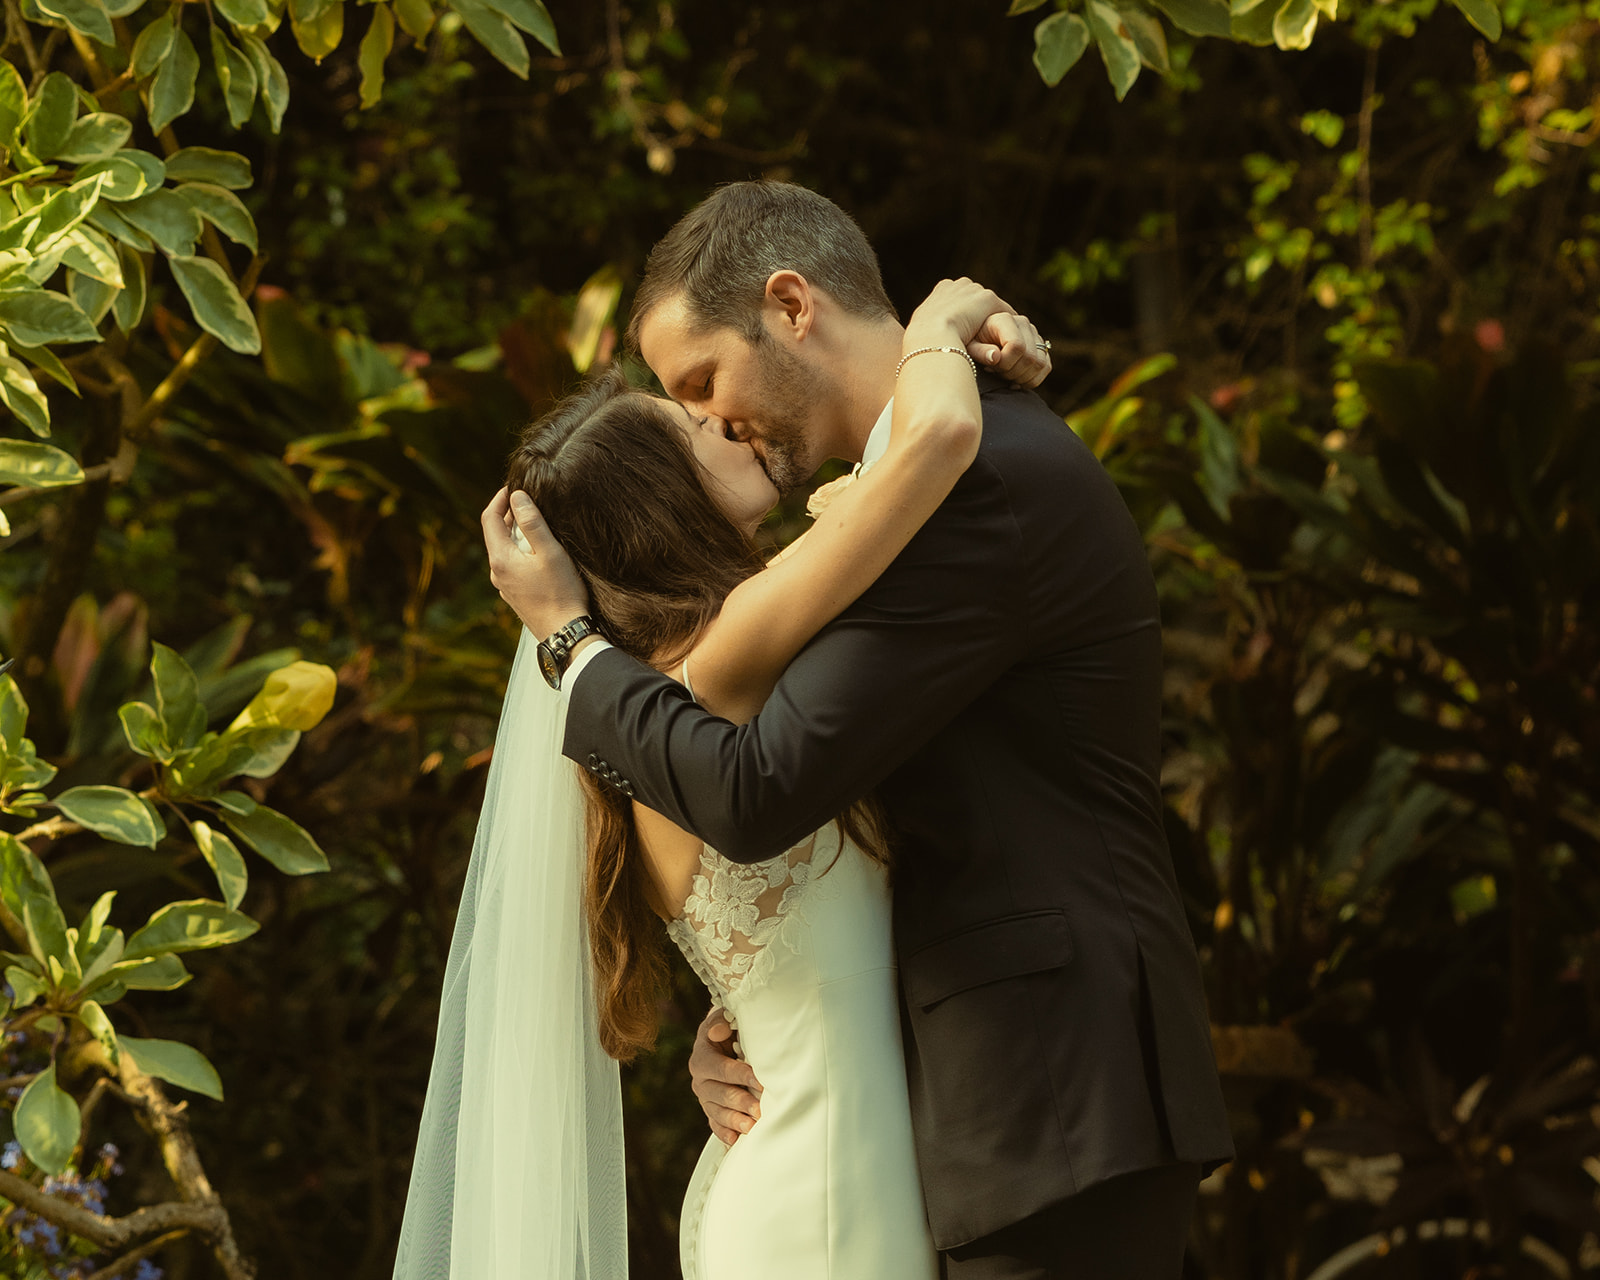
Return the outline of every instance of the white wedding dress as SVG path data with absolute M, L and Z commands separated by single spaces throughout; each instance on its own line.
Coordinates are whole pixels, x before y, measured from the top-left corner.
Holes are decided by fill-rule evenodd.
M 780 858 L 744 867 L 705 849 L 690 897 L 667 930 L 737 1028 L 740 1049 L 763 1086 L 760 1120 L 730 1148 L 713 1135 L 701 1156 L 685 1199 L 679 1238 L 685 1280 L 934 1280 L 938 1263 L 926 1221 L 915 1158 L 902 1050 L 887 875 L 833 824 Z

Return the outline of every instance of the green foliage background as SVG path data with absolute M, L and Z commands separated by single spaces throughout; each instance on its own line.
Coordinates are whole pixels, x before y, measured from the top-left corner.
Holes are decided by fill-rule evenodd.
M 147 222 L 178 241 L 141 247 L 100 228 L 30 286 L 71 297 L 105 341 L 58 343 L 81 398 L 51 380 L 50 334 L 13 330 L 0 460 L 44 468 L 0 477 L 0 644 L 28 701 L 27 735 L 67 787 L 166 785 L 118 725 L 118 707 L 144 698 L 152 636 L 188 656 L 218 732 L 270 672 L 300 658 L 338 674 L 333 709 L 231 793 L 290 816 L 328 853 L 326 874 L 254 876 L 237 907 L 260 931 L 189 961 L 196 979 L 176 992 L 129 992 L 115 1033 L 197 1046 L 214 1063 L 228 1102 L 191 1101 L 187 1120 L 245 1255 L 274 1277 L 387 1276 L 428 1065 L 440 977 L 515 630 L 484 574 L 476 519 L 520 425 L 584 369 L 607 359 L 648 247 L 714 183 L 768 173 L 808 183 L 852 210 L 874 242 L 902 313 L 940 276 L 967 273 L 996 286 L 1053 338 L 1058 367 L 1045 393 L 1110 466 L 1145 531 L 1162 591 L 1168 644 L 1168 829 L 1206 971 L 1241 1159 L 1205 1189 L 1193 1252 L 1194 1274 L 1289 1280 L 1356 1246 L 1358 1274 L 1576 1274 L 1599 1267 L 1594 1058 L 1600 1015 L 1600 641 L 1596 640 L 1600 237 L 1600 3 L 1439 4 L 1433 0 L 1307 5 L 970 4 L 562 5 L 542 44 L 536 7 L 242 4 L 114 11 L 110 47 L 14 6 L 5 55 L 31 80 L 21 27 L 42 62 L 136 124 L 102 162 L 50 141 L 62 171 L 7 187 L 54 195 L 139 143 L 170 180 Z M 705 1132 L 681 1065 L 705 998 L 680 974 L 658 1054 L 627 1075 L 635 1274 L 674 1276 L 676 1202 Z M 68 920 L 114 888 L 130 918 L 231 892 L 187 824 L 150 847 L 79 829 L 29 839 Z M 193 105 L 162 142 L 159 29 L 137 59 L 138 34 L 180 14 L 198 49 Z M 175 1194 L 157 1153 L 126 1114 L 99 1111 L 128 1164 L 112 1213 Z M 160 1255 L 172 1275 L 208 1275 L 222 1265 L 191 1236 Z M 91 274 L 102 239 L 143 307 Z M 169 793 L 194 818 L 221 782 Z M 50 809 L 0 820 L 21 834 Z

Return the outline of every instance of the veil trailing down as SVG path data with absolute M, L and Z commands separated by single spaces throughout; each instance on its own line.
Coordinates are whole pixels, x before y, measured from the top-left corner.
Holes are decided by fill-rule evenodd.
M 619 1071 L 599 1041 L 583 899 L 586 848 L 582 791 L 573 768 L 560 754 L 567 712 L 566 695 L 549 690 L 538 673 L 534 639 L 524 630 L 513 666 L 444 980 L 436 1046 L 419 1134 L 394 1274 L 395 1280 L 626 1280 L 626 1207 Z

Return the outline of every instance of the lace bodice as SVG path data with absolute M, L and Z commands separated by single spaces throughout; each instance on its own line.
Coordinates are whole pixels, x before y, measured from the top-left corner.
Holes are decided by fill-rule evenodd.
M 681 915 L 668 923 L 668 933 L 713 995 L 727 1001 L 743 990 L 766 967 L 762 959 L 802 900 L 812 893 L 839 855 L 841 846 L 837 825 L 831 824 L 785 854 L 767 861 L 748 865 L 731 862 L 706 845 Z

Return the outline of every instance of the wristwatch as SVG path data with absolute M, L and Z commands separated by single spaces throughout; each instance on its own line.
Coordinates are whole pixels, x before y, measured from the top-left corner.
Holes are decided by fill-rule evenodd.
M 562 677 L 570 661 L 573 649 L 582 640 L 591 635 L 599 634 L 599 627 L 593 617 L 586 614 L 571 621 L 537 646 L 537 655 L 541 672 L 551 688 L 559 690 Z

